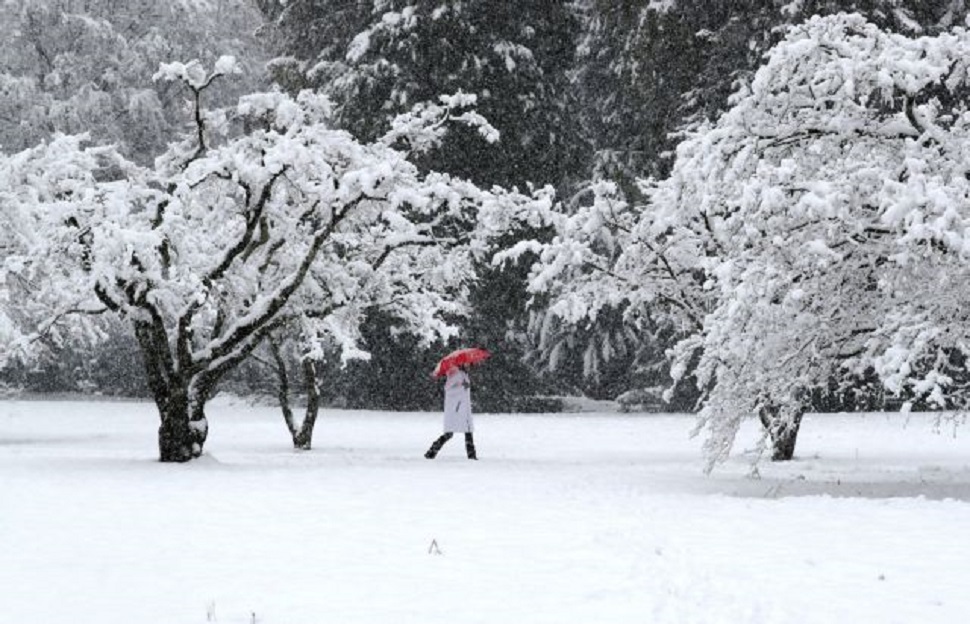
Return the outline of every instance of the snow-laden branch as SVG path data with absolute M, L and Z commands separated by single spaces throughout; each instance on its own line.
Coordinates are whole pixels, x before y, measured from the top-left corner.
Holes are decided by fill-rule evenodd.
M 934 37 L 911 38 L 882 31 L 855 14 L 813 18 L 790 31 L 749 84 L 732 97 L 732 108 L 717 120 L 685 133 L 669 178 L 642 183 L 643 205 L 631 205 L 606 181 L 571 206 L 551 206 L 541 221 L 552 230 L 552 238 L 522 243 L 500 255 L 503 260 L 536 255 L 529 288 L 561 321 L 586 327 L 608 308 L 665 318 L 688 333 L 671 352 L 674 378 L 694 377 L 703 398 L 698 427 L 709 435 L 705 447 L 712 463 L 727 456 L 742 418 L 760 416 L 774 444 L 797 424 L 812 390 L 828 388 L 830 383 L 877 376 L 886 392 L 936 407 L 969 405 L 966 367 L 955 375 L 954 361 L 966 361 L 970 339 L 965 306 L 970 250 L 970 104 L 966 100 L 970 35 L 963 26 Z
M 32 346 L 25 338 L 43 329 L 50 345 L 79 336 L 97 338 L 98 319 L 76 311 L 104 310 L 132 324 L 163 423 L 159 436 L 163 459 L 183 461 L 199 454 L 207 432 L 203 407 L 219 379 L 272 335 L 309 322 L 305 332 L 315 340 L 327 333 L 354 357 L 365 311 L 380 306 L 403 320 L 405 329 L 428 341 L 454 333 L 448 320 L 463 311 L 476 263 L 511 220 L 505 214 L 527 214 L 550 199 L 496 189 L 487 191 L 444 174 L 422 174 L 404 153 L 383 142 L 365 144 L 329 125 L 327 99 L 307 91 L 295 97 L 275 92 L 247 96 L 225 111 L 198 113 L 194 135 L 176 143 L 150 170 L 130 164 L 109 148 L 87 149 L 80 138 L 63 137 L 28 152 L 0 158 L 0 202 L 6 230 L 0 244 L 8 252 L 0 267 L 0 339 L 19 352 Z M 234 66 L 220 61 L 211 73 L 195 64 L 165 66 L 157 77 L 179 80 L 198 93 Z M 221 140 L 207 144 L 198 127 L 207 119 L 220 119 Z M 443 114 L 451 121 L 479 122 L 452 111 Z M 469 98 L 443 100 L 444 107 L 467 105 Z M 37 289 L 25 298 L 21 288 Z
M 391 122 L 391 128 L 380 140 L 387 145 L 406 144 L 412 153 L 419 154 L 428 152 L 440 146 L 451 124 L 466 125 L 476 130 L 489 144 L 498 141 L 500 134 L 484 117 L 472 109 L 477 101 L 477 95 L 460 93 L 439 96 L 437 103 L 423 102 L 416 105 L 409 112 L 396 116 Z

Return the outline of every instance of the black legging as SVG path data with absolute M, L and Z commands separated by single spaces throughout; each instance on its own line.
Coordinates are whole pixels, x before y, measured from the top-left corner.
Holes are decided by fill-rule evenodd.
M 453 432 L 446 432 L 433 442 L 429 450 L 425 453 L 425 457 L 429 459 L 434 459 L 445 443 L 449 441 L 453 436 Z M 465 442 L 467 457 L 470 459 L 477 459 L 474 443 L 473 434 L 469 432 L 465 434 Z

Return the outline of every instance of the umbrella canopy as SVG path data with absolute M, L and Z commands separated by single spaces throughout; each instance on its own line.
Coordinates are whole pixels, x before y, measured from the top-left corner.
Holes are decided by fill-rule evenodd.
M 457 366 L 475 364 L 487 359 L 491 354 L 488 350 L 476 347 L 457 349 L 443 357 L 436 366 L 432 374 L 435 377 L 440 377 L 448 374 L 449 371 Z

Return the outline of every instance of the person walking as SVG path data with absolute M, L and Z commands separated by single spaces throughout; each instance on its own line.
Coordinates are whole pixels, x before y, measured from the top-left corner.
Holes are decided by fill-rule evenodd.
M 456 432 L 463 432 L 465 436 L 465 442 L 467 457 L 471 460 L 477 460 L 477 456 L 473 436 L 473 422 L 471 406 L 471 385 L 466 365 L 453 366 L 447 373 L 445 385 L 444 412 L 444 432 L 431 446 L 424 456 L 428 459 L 434 459 L 445 443 L 449 441 Z

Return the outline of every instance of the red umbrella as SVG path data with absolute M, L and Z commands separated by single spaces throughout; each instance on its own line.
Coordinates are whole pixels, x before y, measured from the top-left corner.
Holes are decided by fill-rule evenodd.
M 476 347 L 457 349 L 443 357 L 438 363 L 432 373 L 433 377 L 440 377 L 445 375 L 456 366 L 475 364 L 487 359 L 491 354 L 488 350 Z

